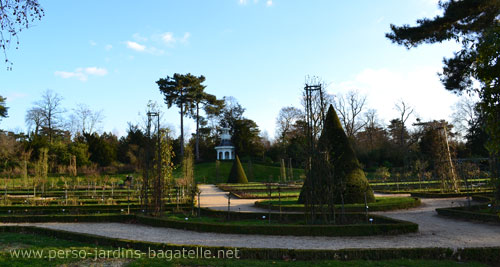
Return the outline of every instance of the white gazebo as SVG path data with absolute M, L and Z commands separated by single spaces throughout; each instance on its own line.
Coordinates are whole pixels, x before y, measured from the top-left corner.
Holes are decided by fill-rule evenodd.
M 231 142 L 231 136 L 229 133 L 229 128 L 223 128 L 221 129 L 222 133 L 220 137 L 221 139 L 220 145 L 215 147 L 215 149 L 217 152 L 217 160 L 232 160 L 236 157 L 234 151 L 235 149 Z

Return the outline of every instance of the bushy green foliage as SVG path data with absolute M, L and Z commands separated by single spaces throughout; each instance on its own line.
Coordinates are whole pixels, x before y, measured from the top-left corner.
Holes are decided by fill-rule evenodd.
M 352 220 L 353 223 L 348 225 L 312 225 L 286 224 L 262 224 L 260 220 L 256 222 L 224 221 L 218 222 L 214 220 L 195 218 L 191 221 L 173 217 L 165 218 L 156 218 L 147 216 L 137 215 L 136 219 L 138 223 L 158 227 L 164 227 L 191 230 L 201 232 L 212 232 L 221 233 L 244 234 L 277 235 L 292 236 L 364 236 L 377 235 L 400 234 L 409 233 L 418 231 L 418 225 L 414 223 L 392 219 L 380 216 L 372 216 L 379 224 L 362 224 L 366 219 L 364 214 L 356 214 L 352 213 L 347 219 Z M 299 215 L 298 218 L 303 219 L 303 215 Z
M 330 166 L 325 166 L 325 168 L 331 168 L 332 177 L 333 181 L 328 181 L 335 186 L 335 202 L 341 203 L 341 195 L 343 195 L 344 203 L 363 203 L 365 200 L 365 192 L 367 202 L 373 202 L 375 199 L 364 173 L 356 157 L 351 144 L 342 127 L 339 119 L 332 105 L 330 105 L 328 112 L 326 116 L 325 123 L 321 136 L 318 143 L 318 151 L 328 154 L 327 155 L 327 161 Z M 309 177 L 306 179 L 321 179 L 316 177 Z M 307 180 L 304 187 L 307 188 Z M 303 195 L 304 191 L 300 194 Z M 327 203 L 325 200 L 323 203 Z
M 337 184 L 340 184 L 344 191 L 344 203 L 360 203 L 364 202 L 365 194 L 366 191 L 367 202 L 371 202 L 375 201 L 373 193 L 369 186 L 368 182 L 362 169 L 357 159 L 351 144 L 344 131 L 342 128 L 340 121 L 332 105 L 330 105 L 326 118 L 324 129 L 319 141 L 320 150 L 329 152 L 329 159 L 334 167 L 334 179 L 338 179 Z
M 478 210 L 469 210 L 465 207 L 456 207 L 452 208 L 439 208 L 435 211 L 440 215 L 460 219 L 467 220 L 471 220 L 485 222 L 493 222 L 500 223 L 500 215 L 482 212 Z M 486 207 L 486 205 L 483 206 Z
M 8 107 L 6 107 L 5 101 L 6 103 L 6 98 L 1 96 L 0 97 L 0 118 L 6 118 L 8 115 Z
M 236 154 L 236 157 L 233 163 L 229 176 L 227 183 L 248 183 L 248 181 L 245 173 L 238 156 Z

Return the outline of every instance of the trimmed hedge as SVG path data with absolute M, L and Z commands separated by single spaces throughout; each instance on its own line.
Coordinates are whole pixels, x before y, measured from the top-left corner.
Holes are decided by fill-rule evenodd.
M 281 260 L 285 259 L 310 261 L 313 260 L 377 260 L 400 259 L 416 259 L 466 261 L 476 261 L 493 265 L 497 265 L 500 261 L 500 247 L 484 247 L 482 248 L 461 248 L 457 249 L 445 248 L 395 248 L 373 249 L 357 249 L 323 250 L 283 249 L 273 248 L 237 248 L 241 259 Z M 87 243 L 91 240 L 94 245 L 99 246 L 109 246 L 117 248 L 124 248 L 137 249 L 147 253 L 149 249 L 154 250 L 202 250 L 211 251 L 212 255 L 218 255 L 218 250 L 223 250 L 236 249 L 231 247 L 217 247 L 190 245 L 181 245 L 138 241 L 106 237 L 102 236 L 27 226 L 0 226 L 0 232 L 6 232 L 25 233 L 43 235 L 50 237 Z
M 417 207 L 421 205 L 421 200 L 415 196 L 415 201 L 411 202 L 398 203 L 391 205 L 371 205 L 371 203 L 368 203 L 369 209 L 370 212 L 379 211 L 386 211 L 402 209 L 407 209 Z M 281 206 L 281 211 L 288 212 L 304 212 L 304 207 L 288 206 Z M 351 212 L 365 212 L 365 205 L 357 207 L 346 207 L 344 211 Z M 256 201 L 254 205 L 257 207 L 265 209 L 269 209 L 269 205 L 260 201 Z M 280 206 L 271 204 L 270 210 L 280 210 Z M 338 203 L 335 210 L 340 211 L 341 207 Z
M 258 220 L 262 218 L 262 216 L 267 216 L 270 214 L 267 212 L 233 212 L 235 211 L 229 213 L 230 219 L 235 220 L 247 220 L 256 219 Z M 304 213 L 284 213 L 272 212 L 271 215 L 272 219 L 281 217 L 282 221 L 288 222 L 289 221 L 294 221 L 303 220 L 305 217 Z M 213 210 L 205 208 L 201 208 L 201 215 L 208 217 L 227 218 L 228 213 L 227 211 Z M 379 215 L 369 214 L 370 217 L 376 219 L 375 223 L 382 224 L 388 224 L 398 222 L 406 222 Z M 347 212 L 346 215 L 347 216 L 346 220 L 349 221 L 349 217 L 355 217 L 359 218 L 366 219 L 366 213 L 353 213 Z M 339 212 L 339 214 L 337 214 L 337 218 L 341 217 Z
M 5 223 L 24 223 L 47 222 L 134 222 L 154 226 L 182 229 L 203 232 L 208 232 L 242 234 L 282 235 L 305 236 L 356 236 L 379 235 L 393 235 L 414 232 L 418 232 L 418 225 L 413 223 L 393 219 L 376 215 L 369 215 L 374 219 L 373 224 L 327 225 L 242 225 L 219 223 L 211 223 L 184 221 L 172 219 L 158 218 L 141 215 L 127 214 L 102 214 L 80 215 L 69 215 L 6 215 L 0 216 L 0 222 Z M 230 218 L 235 219 L 257 219 L 269 214 L 266 213 L 242 213 L 230 212 Z M 202 213 L 212 217 L 226 217 L 228 212 L 218 211 L 211 211 L 207 209 L 202 209 Z M 283 221 L 294 221 L 303 219 L 303 214 L 282 214 Z M 351 221 L 358 222 L 366 219 L 365 214 L 346 214 L 347 221 Z M 271 216 L 278 216 L 278 213 Z
M 480 195 L 474 195 L 476 196 L 472 196 L 472 200 L 479 202 L 486 203 L 494 201 L 494 196 Z
M 104 213 L 121 212 L 122 208 L 125 212 L 129 206 L 131 211 L 140 211 L 142 207 L 138 204 L 130 204 L 130 206 L 122 204 L 118 205 L 109 205 L 99 204 L 97 205 L 66 205 L 68 206 L 60 205 L 38 206 L 22 205 L 4 206 L 0 206 L 0 214 L 21 214 L 25 215 L 30 214 L 53 214 L 57 213 L 64 214 L 95 213 Z M 172 210 L 177 208 L 177 204 L 165 204 L 165 210 Z M 184 209 L 190 208 L 191 206 L 187 204 L 178 204 L 179 208 Z
M 370 215 L 374 220 L 374 224 L 331 225 L 243 225 L 219 223 L 212 223 L 185 221 L 163 218 L 157 218 L 140 215 L 136 215 L 136 222 L 142 224 L 160 227 L 164 227 L 203 232 L 209 232 L 235 234 L 281 235 L 302 236 L 360 236 L 383 235 L 393 235 L 416 232 L 418 231 L 418 224 L 388 218 L 381 216 Z M 346 216 L 366 216 L 363 214 L 346 214 Z
M 241 199 L 261 199 L 266 198 L 264 199 L 269 199 L 269 197 L 267 196 L 261 196 L 252 194 L 252 192 L 242 191 L 231 191 L 230 194 L 235 197 Z M 296 195 L 281 195 L 281 197 L 281 198 L 298 197 L 299 197 L 300 193 L 298 191 Z M 270 197 L 272 199 L 279 199 L 280 197 L 280 196 L 279 196 L 275 194 Z M 276 191 L 272 192 L 274 193 L 278 192 Z M 262 192 L 264 191 L 259 191 Z
M 483 195 L 485 194 L 484 190 L 483 192 L 473 192 L 465 193 L 467 192 L 451 193 L 438 193 L 418 192 L 411 192 L 411 196 L 413 197 L 426 198 L 449 198 L 462 197 L 479 195 Z
M 10 216 L 0 216 L 0 222 L 5 223 L 24 223 L 47 222 L 123 222 L 133 222 L 135 219 L 135 215 L 119 214 L 100 214 L 98 215 L 43 215 L 21 216 L 12 215 Z
M 235 159 L 231 168 L 227 182 L 228 183 L 237 183 L 241 184 L 241 183 L 245 184 L 249 183 L 244 170 L 239 159 L 238 155 L 236 155 Z
M 437 208 L 436 211 L 439 215 L 456 218 L 470 220 L 485 222 L 493 222 L 500 223 L 500 215 L 490 214 L 479 212 L 474 212 L 474 210 L 468 210 L 464 207 L 456 207 L 452 208 Z M 478 206 L 473 206 L 476 210 L 477 208 L 486 207 L 485 205 L 480 205 Z

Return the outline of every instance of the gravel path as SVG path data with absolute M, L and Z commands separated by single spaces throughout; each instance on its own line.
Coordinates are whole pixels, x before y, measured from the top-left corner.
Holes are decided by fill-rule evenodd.
M 227 211 L 228 207 L 228 192 L 223 191 L 214 185 L 207 184 L 203 184 L 198 186 L 201 192 L 200 197 L 200 206 L 216 210 L 220 210 Z M 230 208 L 232 211 L 251 212 L 267 212 L 267 210 L 255 207 L 254 208 L 254 203 L 263 199 L 242 199 L 231 197 L 230 202 Z
M 111 237 L 145 241 L 170 243 L 174 244 L 242 247 L 265 248 L 318 249 L 369 248 L 436 247 L 458 248 L 465 247 L 485 247 L 500 246 L 500 225 L 479 223 L 449 219 L 438 216 L 434 210 L 438 207 L 445 207 L 465 205 L 465 198 L 455 198 L 451 199 L 422 199 L 422 207 L 407 210 L 376 213 L 389 217 L 411 221 L 419 224 L 420 232 L 411 234 L 392 236 L 349 237 L 304 237 L 282 236 L 246 235 L 203 233 L 175 229 L 116 223 L 47 223 L 23 224 L 47 228 L 93 234 Z M 201 186 L 202 191 L 201 206 L 227 210 L 227 200 L 225 193 L 212 186 Z M 231 199 L 231 207 L 243 211 L 263 211 L 251 206 L 256 200 Z

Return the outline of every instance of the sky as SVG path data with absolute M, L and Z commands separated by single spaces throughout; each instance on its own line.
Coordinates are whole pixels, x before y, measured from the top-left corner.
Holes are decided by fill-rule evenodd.
M 142 123 L 149 100 L 160 103 L 164 121 L 179 133 L 180 118 L 177 107 L 167 108 L 155 81 L 177 73 L 189 73 L 206 76 L 206 91 L 219 97 L 232 96 L 246 109 L 244 116 L 253 120 L 272 138 L 275 134 L 276 118 L 281 108 L 287 106 L 301 107 L 300 100 L 306 76 L 317 76 L 328 84 L 327 91 L 336 95 L 355 90 L 367 97 L 366 107 L 377 110 L 380 121 L 385 124 L 399 116 L 394 104 L 402 100 L 411 105 L 421 120 L 449 119 L 458 97 L 444 89 L 439 80 L 443 57 L 450 57 L 460 47 L 454 42 L 419 46 L 410 50 L 392 43 L 385 36 L 391 25 L 414 24 L 417 19 L 441 14 L 436 0 L 333 1 L 329 0 L 231 0 L 135 1 L 115 0 L 55 1 L 39 0 L 45 11 L 44 18 L 19 35 L 19 49 L 12 47 L 6 51 L 9 59 L 13 64 L 11 72 L 0 66 L 0 95 L 7 97 L 9 117 L 0 121 L 0 128 L 18 132 L 27 130 L 24 119 L 27 112 L 48 88 L 63 98 L 62 105 L 67 111 L 67 117 L 78 104 L 85 104 L 95 111 L 102 110 L 104 117 L 101 130 L 125 136 L 129 123 L 135 124 Z M 184 129 L 189 132 L 196 129 L 190 118 Z

